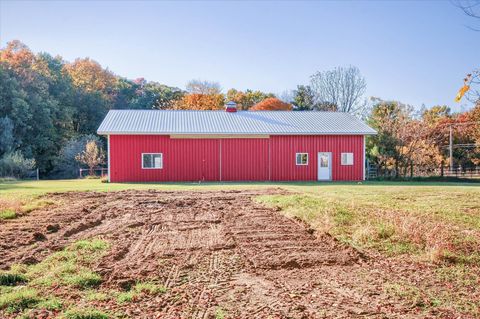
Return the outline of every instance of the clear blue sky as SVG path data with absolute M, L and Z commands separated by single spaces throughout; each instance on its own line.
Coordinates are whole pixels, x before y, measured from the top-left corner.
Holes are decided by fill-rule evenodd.
M 387 99 L 394 99 L 420 107 L 423 103 L 427 106 L 446 104 L 457 110 L 471 107 L 468 103 L 457 105 L 453 100 L 465 74 L 480 66 L 480 33 L 466 28 L 476 23 L 447 1 L 402 2 L 213 2 L 107 1 L 103 2 L 85 1 L 0 1 L 0 44 L 3 48 L 9 40 L 20 39 L 36 52 L 45 51 L 71 61 L 78 57 L 91 57 L 117 74 L 130 78 L 140 77 L 183 88 L 189 79 L 203 79 L 219 82 L 225 91 L 232 87 L 240 89 L 257 89 L 279 93 L 307 83 L 311 74 L 318 70 L 327 70 L 336 66 L 357 65 L 367 80 L 367 94 Z

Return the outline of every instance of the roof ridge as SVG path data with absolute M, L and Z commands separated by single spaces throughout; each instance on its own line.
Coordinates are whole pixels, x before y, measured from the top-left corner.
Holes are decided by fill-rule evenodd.
M 245 113 L 286 113 L 299 114 L 312 113 L 333 114 L 341 114 L 347 116 L 352 116 L 358 118 L 352 114 L 347 112 L 333 111 L 328 111 L 306 110 L 299 111 L 275 110 L 237 110 L 237 112 L 229 113 L 222 109 L 218 110 L 181 110 L 167 109 L 163 110 L 159 109 L 110 109 L 109 112 L 112 111 L 118 112 L 119 111 L 126 112 L 124 111 L 135 112 L 146 112 L 144 111 L 153 112 L 161 111 L 164 112 L 206 112 L 204 113 L 211 112 L 219 112 L 231 114 L 240 113 L 244 112 Z

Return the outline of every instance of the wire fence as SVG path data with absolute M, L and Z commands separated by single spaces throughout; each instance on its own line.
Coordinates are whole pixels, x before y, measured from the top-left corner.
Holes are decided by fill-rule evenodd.
M 399 169 L 398 171 L 394 168 L 387 168 L 379 167 L 370 163 L 366 168 L 366 179 L 387 178 L 387 179 L 402 178 L 432 177 L 451 177 L 469 179 L 473 179 L 480 178 L 480 166 L 464 167 L 459 167 L 452 169 L 448 166 L 433 167 L 431 166 L 413 166 L 406 169 Z
M 480 178 L 480 167 L 476 166 L 478 167 L 464 168 L 466 169 L 459 168 L 451 170 L 449 169 L 445 171 L 444 172 L 444 176 L 450 177 L 467 178 Z
M 6 171 L 0 172 L 0 178 L 5 179 L 12 178 L 10 179 L 29 180 L 39 180 L 40 176 L 39 170 L 37 167 L 36 169 L 28 170 L 16 171 L 10 170 L 12 171 Z

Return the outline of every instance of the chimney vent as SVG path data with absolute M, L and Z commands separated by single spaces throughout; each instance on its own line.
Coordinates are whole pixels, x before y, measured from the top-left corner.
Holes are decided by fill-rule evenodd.
M 226 104 L 225 109 L 225 111 L 228 112 L 237 112 L 237 110 L 236 103 L 232 101 L 230 101 Z

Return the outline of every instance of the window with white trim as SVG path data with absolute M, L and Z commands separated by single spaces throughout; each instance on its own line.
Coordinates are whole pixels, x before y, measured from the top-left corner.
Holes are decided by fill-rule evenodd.
M 308 165 L 308 153 L 296 153 L 296 165 Z
M 341 165 L 353 165 L 353 153 L 341 153 Z
M 161 153 L 142 153 L 142 169 L 162 169 L 163 167 L 163 154 Z

